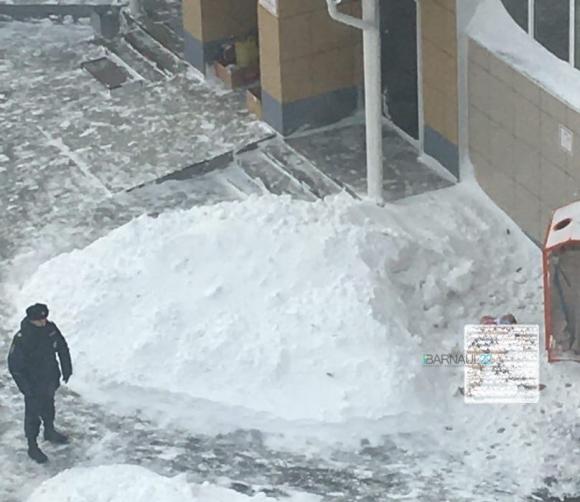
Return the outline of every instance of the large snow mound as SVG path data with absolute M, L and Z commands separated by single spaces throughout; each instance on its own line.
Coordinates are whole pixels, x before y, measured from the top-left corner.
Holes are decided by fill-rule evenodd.
M 443 339 L 461 343 L 463 324 L 476 320 L 485 308 L 478 293 L 492 282 L 501 282 L 518 256 L 510 235 L 496 228 L 497 222 L 462 189 L 451 189 L 446 196 L 419 198 L 412 203 L 380 207 L 341 196 L 314 203 L 269 196 L 137 219 L 83 249 L 57 257 L 41 266 L 16 297 L 19 306 L 42 300 L 50 305 L 53 319 L 69 339 L 75 361 L 75 380 L 96 385 L 124 384 L 184 394 L 289 419 L 339 421 L 356 417 L 373 418 L 420 410 L 433 392 L 449 393 L 441 387 L 448 375 L 425 372 L 420 366 L 421 350 L 446 348 Z M 510 281 L 502 287 L 516 305 L 525 305 L 527 289 Z M 490 248 L 500 256 L 512 255 L 513 259 L 488 268 Z M 486 239 L 493 247 L 477 245 Z M 527 255 L 518 261 L 531 263 Z
M 190 487 L 182 481 L 163 477 L 138 466 L 126 465 L 114 465 L 91 468 L 75 468 L 64 471 L 41 484 L 26 501 L 31 502 L 125 502 L 129 500 L 133 502 L 185 502 L 193 499 Z
M 189 502 L 276 502 L 262 493 L 252 496 L 248 496 L 229 489 L 206 483 L 199 485 L 189 485 L 183 477 L 167 478 L 141 467 L 132 465 L 111 465 L 87 468 L 75 468 L 64 471 L 40 485 L 27 500 L 27 502 Z M 288 501 L 293 502 L 316 502 L 320 498 L 306 494 L 295 494 Z

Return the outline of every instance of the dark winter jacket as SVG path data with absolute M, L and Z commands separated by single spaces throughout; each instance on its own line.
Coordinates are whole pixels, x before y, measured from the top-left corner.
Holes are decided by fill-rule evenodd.
M 19 389 L 25 395 L 42 395 L 54 393 L 60 384 L 61 372 L 56 357 L 58 353 L 63 380 L 68 381 L 72 373 L 72 364 L 68 346 L 62 334 L 54 323 L 48 321 L 45 327 L 37 327 L 26 318 L 22 321 L 20 331 L 15 335 L 9 352 L 8 361 L 9 370 Z

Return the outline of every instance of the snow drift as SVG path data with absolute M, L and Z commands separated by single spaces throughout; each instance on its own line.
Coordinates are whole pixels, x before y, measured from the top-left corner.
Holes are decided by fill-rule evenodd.
M 541 363 L 540 381 L 546 385 L 538 405 L 466 405 L 456 391 L 463 381 L 463 368 L 421 367 L 423 353 L 446 353 L 463 347 L 463 327 L 486 314 L 499 315 L 511 311 L 521 323 L 542 324 L 541 253 L 473 184 L 463 184 L 382 207 L 341 196 L 312 204 L 271 196 L 137 219 L 84 249 L 60 256 L 42 266 L 13 297 L 20 310 L 34 301 L 46 301 L 71 344 L 76 371 L 71 384 L 90 400 L 111 392 L 107 405 L 128 400 L 127 408 L 171 423 L 182 411 L 180 407 L 199 407 L 180 422 L 186 430 L 224 429 L 253 427 L 277 433 L 267 441 L 285 448 L 307 436 L 306 452 L 311 441 L 349 442 L 357 449 L 361 439 L 393 436 L 422 461 L 417 467 L 426 480 L 452 468 L 455 475 L 445 477 L 446 490 L 470 500 L 475 490 L 496 501 L 508 492 L 526 498 L 552 476 L 561 482 L 550 493 L 576 493 L 575 449 L 562 450 L 576 435 L 578 400 L 574 382 L 580 378 L 580 367 Z M 230 423 L 222 427 L 224 414 Z
M 191 490 L 185 482 L 174 479 L 165 478 L 143 468 L 129 465 L 115 465 L 92 468 L 75 468 L 64 471 L 41 484 L 26 501 L 29 502 L 124 502 L 128 500 L 135 502 L 147 502 L 151 501 L 168 502 L 185 502 L 193 499 Z M 204 501 L 209 499 L 194 499 Z
M 31 502 L 125 502 L 129 500 L 133 502 L 275 502 L 276 499 L 271 498 L 262 493 L 254 496 L 248 496 L 229 489 L 205 483 L 200 485 L 189 485 L 183 477 L 167 478 L 156 474 L 144 468 L 132 465 L 111 465 L 88 468 L 75 468 L 64 471 L 40 485 L 26 501 Z M 289 502 L 315 502 L 320 499 L 313 495 L 295 494 L 289 498 Z
M 451 349 L 451 343 L 462 344 L 463 323 L 479 318 L 483 310 L 478 291 L 488 300 L 487 286 L 507 272 L 512 263 L 499 264 L 491 270 L 474 264 L 487 262 L 489 249 L 476 244 L 484 239 L 494 243 L 496 253 L 518 255 L 512 239 L 485 211 L 480 210 L 463 188 L 448 191 L 449 197 L 421 197 L 410 203 L 380 208 L 342 196 L 311 203 L 271 196 L 136 219 L 82 250 L 60 256 L 42 265 L 16 298 L 20 306 L 42 300 L 50 305 L 53 317 L 69 340 L 75 360 L 75 378 L 92 386 L 119 383 L 184 394 L 289 419 L 339 421 L 356 417 L 375 418 L 425 408 L 425 397 L 437 391 L 448 395 L 448 375 L 420 371 L 421 351 Z M 526 287 L 509 282 L 502 287 L 519 307 L 525 306 Z M 468 292 L 476 297 L 471 302 L 466 299 Z M 459 215 L 457 205 L 465 206 Z

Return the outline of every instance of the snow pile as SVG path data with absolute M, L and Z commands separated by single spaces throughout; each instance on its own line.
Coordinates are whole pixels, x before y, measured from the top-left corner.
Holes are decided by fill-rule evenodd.
M 127 3 L 121 0 L 3 0 L 3 3 L 11 5 L 31 6 L 32 7 L 38 5 L 62 5 L 66 6 L 71 5 L 86 5 L 90 6 L 97 5 L 122 5 Z
M 76 468 L 64 471 L 40 485 L 26 501 L 31 502 L 125 502 L 129 500 L 133 502 L 184 502 L 196 500 L 210 501 L 210 499 L 194 498 L 190 487 L 182 481 L 175 479 L 165 478 L 138 466 L 124 465 L 115 465 L 92 468 Z
M 499 283 L 503 294 L 510 296 L 515 313 L 526 306 L 529 290 L 519 282 L 503 280 L 517 261 L 532 268 L 538 263 L 514 246 L 514 241 L 462 186 L 436 198 L 424 196 L 411 203 L 380 208 L 341 196 L 312 204 L 270 196 L 135 220 L 82 250 L 60 256 L 42 266 L 15 298 L 20 306 L 40 300 L 49 304 L 53 317 L 68 338 L 75 358 L 75 379 L 86 385 L 125 384 L 188 395 L 286 418 L 338 421 L 356 417 L 374 418 L 428 409 L 430 395 L 449 395 L 449 375 L 420 368 L 421 352 L 450 350 L 453 345 L 462 346 L 463 325 L 496 308 L 496 297 L 489 294 L 489 285 Z M 500 256 L 512 255 L 512 259 L 489 268 L 490 250 Z M 525 265 L 521 276 L 530 275 Z
M 467 33 L 476 41 L 503 59 L 552 94 L 560 98 L 571 106 L 580 111 L 580 75 L 574 67 L 554 55 L 520 28 L 509 14 L 500 0 L 483 0 L 479 6 L 467 29 Z
M 75 468 L 64 471 L 40 485 L 27 500 L 27 502 L 190 502 L 276 502 L 262 493 L 254 496 L 248 496 L 229 489 L 207 483 L 190 486 L 182 477 L 168 478 L 156 474 L 144 468 L 132 465 L 112 465 L 89 468 Z M 286 500 L 290 502 L 316 502 L 320 498 L 305 494 L 297 494 Z

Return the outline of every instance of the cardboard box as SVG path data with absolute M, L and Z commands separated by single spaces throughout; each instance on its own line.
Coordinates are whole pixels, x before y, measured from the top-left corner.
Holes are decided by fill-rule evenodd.
M 246 91 L 246 103 L 248 111 L 256 116 L 261 119 L 262 117 L 261 86 L 256 86 L 251 88 Z
M 222 80 L 231 89 L 236 89 L 249 86 L 255 83 L 259 80 L 259 66 L 254 66 L 242 68 L 237 67 L 234 65 L 225 66 L 218 61 L 214 61 L 214 67 L 216 76 Z

